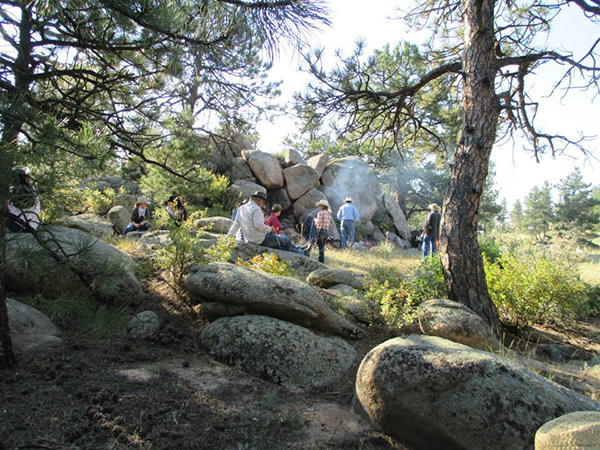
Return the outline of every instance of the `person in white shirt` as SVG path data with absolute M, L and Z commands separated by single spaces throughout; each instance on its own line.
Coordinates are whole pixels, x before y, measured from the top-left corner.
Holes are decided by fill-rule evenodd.
M 250 201 L 240 206 L 237 211 L 233 224 L 228 232 L 227 237 L 234 237 L 241 228 L 242 232 L 243 241 L 271 248 L 294 252 L 305 255 L 308 248 L 304 249 L 297 246 L 285 235 L 278 235 L 274 233 L 272 227 L 266 225 L 263 210 L 267 205 L 268 201 L 266 193 L 258 191 L 250 196 Z
M 39 196 L 33 185 L 29 176 L 25 171 L 18 169 L 13 169 L 13 184 L 10 189 L 8 205 L 7 230 L 11 232 L 32 232 L 36 230 L 41 222 L 40 218 L 41 206 Z

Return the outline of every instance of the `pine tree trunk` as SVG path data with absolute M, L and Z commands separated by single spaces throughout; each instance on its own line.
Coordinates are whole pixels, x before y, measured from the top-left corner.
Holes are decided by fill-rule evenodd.
M 463 0 L 463 16 L 465 23 L 465 45 L 463 57 L 463 113 L 462 134 L 451 171 L 451 178 L 444 204 L 440 253 L 450 298 L 467 306 L 482 317 L 497 331 L 499 327 L 498 314 L 488 292 L 477 236 L 478 213 L 487 174 L 491 151 L 495 140 L 500 108 L 493 88 L 496 73 L 494 47 L 494 0 Z

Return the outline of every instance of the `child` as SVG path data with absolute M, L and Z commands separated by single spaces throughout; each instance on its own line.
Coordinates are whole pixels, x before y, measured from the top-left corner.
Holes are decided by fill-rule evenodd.
M 266 220 L 266 225 L 271 226 L 275 234 L 281 234 L 282 226 L 278 218 L 280 216 L 282 208 L 279 204 L 274 204 L 271 210 L 271 214 Z

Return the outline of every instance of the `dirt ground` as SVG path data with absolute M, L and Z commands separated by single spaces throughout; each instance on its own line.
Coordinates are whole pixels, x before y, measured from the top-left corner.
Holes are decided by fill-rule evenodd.
M 10 370 L 0 365 L 0 450 L 31 449 L 57 450 L 62 449 L 161 449 L 221 449 L 225 450 L 294 449 L 352 450 L 405 449 L 402 445 L 372 430 L 367 423 L 352 410 L 354 375 L 361 358 L 372 348 L 390 336 L 373 329 L 364 340 L 352 342 L 361 356 L 345 377 L 329 385 L 311 390 L 291 390 L 262 380 L 208 358 L 198 345 L 198 335 L 204 323 L 193 311 L 162 285 L 136 310 L 153 309 L 162 319 L 162 332 L 150 339 L 121 338 L 109 341 L 96 341 L 76 333 L 65 333 L 65 347 L 20 356 L 16 367 Z M 587 376 L 587 361 L 600 350 L 600 330 L 597 323 L 578 324 L 567 332 L 548 329 L 533 330 L 524 341 L 509 343 L 514 337 L 506 336 L 507 344 L 519 352 L 515 354 L 540 373 L 553 373 L 554 379 L 589 395 L 599 394 L 600 380 Z M 567 360 L 557 365 L 544 360 L 534 349 L 549 343 L 584 359 Z

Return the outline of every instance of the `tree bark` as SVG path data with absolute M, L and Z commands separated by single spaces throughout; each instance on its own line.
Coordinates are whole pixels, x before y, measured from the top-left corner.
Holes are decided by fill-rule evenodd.
M 467 306 L 486 320 L 497 333 L 499 329 L 498 314 L 487 289 L 484 268 L 477 237 L 478 212 L 485 183 L 491 151 L 495 142 L 500 106 L 493 87 L 497 68 L 495 64 L 494 13 L 495 0 L 463 0 L 463 16 L 465 27 L 465 44 L 463 56 L 463 101 L 462 134 L 455 156 L 451 172 L 451 178 L 444 204 L 440 250 L 441 260 L 450 298 Z
M 19 53 L 15 63 L 15 83 L 18 93 L 13 95 L 8 113 L 2 120 L 2 137 L 0 141 L 0 206 L 2 210 L 0 214 L 0 338 L 6 363 L 10 368 L 16 361 L 11 341 L 6 300 L 6 227 L 8 202 L 12 177 L 12 169 L 14 165 L 15 155 L 18 150 L 18 137 L 24 124 L 20 114 L 22 100 L 21 95 L 28 93 L 31 83 L 33 69 L 31 63 L 31 55 L 32 49 L 31 40 L 32 14 L 33 2 L 21 5 L 21 21 L 19 27 Z

